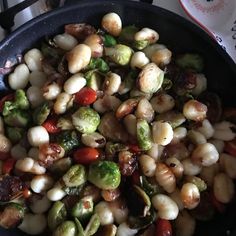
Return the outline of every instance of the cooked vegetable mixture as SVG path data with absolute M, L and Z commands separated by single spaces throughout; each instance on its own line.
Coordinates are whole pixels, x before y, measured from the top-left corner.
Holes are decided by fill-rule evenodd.
M 85 23 L 66 25 L 64 33 L 45 39 L 40 48 L 32 48 L 24 54 L 23 59 L 6 78 L 12 92 L 0 100 L 0 226 L 8 229 L 17 227 L 26 233 L 33 235 L 74 236 L 131 236 L 135 235 L 146 236 L 190 236 L 194 234 L 197 221 L 211 220 L 215 214 L 219 213 L 235 198 L 236 160 L 236 113 L 234 108 L 227 109 L 223 108 L 219 96 L 212 92 L 207 91 L 207 79 L 204 73 L 204 59 L 197 53 L 175 54 L 163 44 L 158 43 L 159 35 L 154 29 L 137 27 L 133 25 L 123 26 L 120 17 L 115 13 L 108 13 L 101 19 L 101 28 L 97 29 Z

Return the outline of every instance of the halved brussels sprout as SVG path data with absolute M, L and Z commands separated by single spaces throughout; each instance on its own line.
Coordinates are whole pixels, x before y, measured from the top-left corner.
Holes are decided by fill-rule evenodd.
M 9 138 L 12 143 L 16 143 L 20 141 L 22 138 L 25 130 L 23 128 L 13 127 L 6 127 L 6 136 Z
M 46 102 L 42 104 L 36 108 L 33 112 L 33 120 L 35 124 L 39 125 L 43 124 L 44 120 L 45 122 L 48 116 L 49 116 L 51 108 L 51 104 L 48 102 Z
M 56 141 L 65 151 L 67 153 L 71 151 L 75 148 L 79 146 L 79 139 L 75 131 L 64 131 L 60 133 L 56 136 Z
M 107 63 L 101 58 L 91 58 L 91 59 L 87 67 L 86 66 L 86 70 L 92 70 L 96 69 L 102 72 L 107 72 L 109 71 L 109 67 Z
M 52 231 L 57 228 L 60 224 L 66 220 L 67 214 L 67 212 L 64 203 L 60 202 L 62 201 L 58 201 L 56 202 L 55 202 L 50 210 L 49 210 L 47 219 L 49 228 Z
M 138 119 L 137 122 L 137 138 L 139 146 L 142 150 L 148 150 L 152 147 L 151 134 L 151 130 L 149 125 L 147 121 L 143 119 Z
M 92 163 L 89 167 L 89 169 L 88 180 L 96 186 L 102 189 L 108 190 L 111 189 L 116 189 L 119 185 L 121 180 L 121 176 L 120 171 L 118 166 L 115 162 L 109 161 L 99 161 L 95 163 Z
M 67 187 L 76 187 L 81 185 L 85 183 L 86 181 L 86 171 L 85 167 L 79 164 L 75 165 L 74 165 L 63 175 L 62 179 Z
M 85 229 L 85 231 L 84 231 L 86 236 L 90 236 L 94 235 L 97 231 L 100 225 L 100 220 L 98 215 L 96 214 L 94 214 L 90 219 L 90 220 Z
M 72 221 L 66 221 L 64 222 L 58 226 L 54 233 L 53 232 L 53 236 L 76 236 L 77 230 L 77 228 L 74 222 Z

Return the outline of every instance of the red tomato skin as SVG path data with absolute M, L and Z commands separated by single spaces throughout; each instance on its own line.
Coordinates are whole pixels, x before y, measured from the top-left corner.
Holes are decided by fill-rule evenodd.
M 58 127 L 57 126 L 57 119 L 52 118 L 47 120 L 41 125 L 49 132 L 47 133 L 49 133 L 53 134 L 58 133 L 62 130 Z
M 90 164 L 95 161 L 99 158 L 99 151 L 97 149 L 89 147 L 83 147 L 85 148 L 80 148 L 76 150 L 73 154 L 73 158 L 76 163 L 81 164 L 87 165 Z
M 12 93 L 13 94 L 9 94 L 5 96 L 2 98 L 1 97 L 0 104 L 0 112 L 4 111 L 3 110 L 4 104 L 6 101 L 12 101 L 14 98 L 14 94 Z
M 129 150 L 131 152 L 135 154 L 137 154 L 141 153 L 142 150 L 141 150 L 137 144 L 128 144 Z
M 158 218 L 156 222 L 156 232 L 155 236 L 172 236 L 172 228 L 171 224 L 169 220 L 165 220 L 165 219 Z
M 80 90 L 80 91 L 75 94 L 75 98 L 74 102 L 79 104 L 80 105 L 86 106 L 91 104 L 95 102 L 97 98 L 97 94 L 96 91 L 91 88 L 87 87 L 85 87 Z
M 225 143 L 224 151 L 229 154 L 235 157 L 236 157 L 236 139 L 234 139 L 234 140 L 226 142 Z
M 12 158 L 10 158 L 8 159 L 3 162 L 2 171 L 3 174 L 10 174 L 14 167 L 16 162 L 16 160 Z

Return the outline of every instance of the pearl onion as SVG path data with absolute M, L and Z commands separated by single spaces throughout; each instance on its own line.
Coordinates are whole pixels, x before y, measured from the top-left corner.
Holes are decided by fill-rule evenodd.
M 36 126 L 29 129 L 27 135 L 29 143 L 33 146 L 37 147 L 41 145 L 49 142 L 49 135 L 46 129 L 42 126 Z

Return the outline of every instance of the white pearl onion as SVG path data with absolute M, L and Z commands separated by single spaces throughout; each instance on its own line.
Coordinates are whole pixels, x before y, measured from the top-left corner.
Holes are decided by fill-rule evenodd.
M 58 187 L 55 187 L 51 189 L 47 192 L 47 196 L 49 200 L 54 201 L 58 201 L 62 199 L 66 194 L 62 189 Z
M 220 156 L 220 164 L 225 173 L 231 178 L 234 179 L 236 179 L 236 158 L 233 156 L 223 153 Z
M 191 183 L 184 183 L 182 187 L 180 193 L 183 204 L 185 208 L 189 209 L 193 209 L 199 204 L 200 200 L 200 193 L 198 188 L 195 184 Z
M 158 194 L 152 197 L 152 203 L 154 207 L 157 211 L 158 216 L 163 219 L 169 220 L 173 220 L 177 218 L 179 211 L 179 209 L 177 205 L 169 196 L 162 194 Z
M 217 162 L 219 158 L 219 154 L 216 149 L 214 145 L 210 143 L 205 143 L 197 146 L 192 153 L 191 158 L 194 163 L 204 166 L 209 166 Z
M 158 65 L 166 65 L 170 63 L 172 55 L 172 53 L 169 49 L 165 48 L 163 49 L 161 49 L 156 51 L 152 54 L 151 61 L 157 64 Z
M 196 96 L 200 94 L 207 89 L 207 80 L 204 74 L 197 74 L 196 77 L 196 85 L 192 91 L 191 92 L 192 94 Z
M 2 134 L 0 134 L 0 152 L 6 153 L 10 151 L 12 146 L 11 142 L 7 137 Z
M 32 86 L 35 86 L 40 88 L 45 84 L 47 80 L 47 76 L 44 72 L 40 71 L 34 71 L 30 73 L 29 77 L 29 81 Z
M 143 67 L 149 63 L 149 59 L 146 57 L 145 53 L 144 53 L 140 51 L 136 52 L 132 55 L 130 63 L 131 68 L 134 68 L 132 69 L 137 68 L 142 69 Z
M 214 177 L 219 171 L 220 170 L 219 163 L 216 163 L 212 165 L 207 167 L 203 167 L 200 173 L 200 178 L 206 182 L 208 187 L 213 185 Z
M 125 117 L 123 121 L 128 133 L 134 137 L 136 136 L 137 130 L 137 119 L 135 115 L 131 114 L 130 114 L 126 116 Z
M 38 214 L 26 213 L 23 219 L 23 221 L 18 227 L 19 229 L 28 234 L 33 235 L 37 235 L 43 233 L 47 225 L 47 221 L 45 215 L 41 214 Z
M 144 49 L 143 50 L 143 51 L 148 58 L 151 59 L 154 53 L 159 50 L 164 49 L 167 47 L 161 44 L 153 44 L 148 46 Z
M 148 100 L 149 99 L 143 98 L 139 101 L 139 102 L 135 112 L 135 116 L 140 119 L 144 119 L 148 121 L 146 122 L 151 122 L 153 120 L 154 116 L 154 111 L 152 107 L 152 106 Z
M 236 136 L 236 135 L 232 130 L 231 128 L 235 127 L 235 125 L 227 121 L 223 121 L 219 123 L 216 123 L 214 126 L 215 131 L 213 137 L 213 138 L 218 139 L 224 141 L 229 141 L 233 140 Z
M 32 211 L 32 212 L 36 214 L 40 214 L 45 212 L 49 209 L 51 205 L 51 201 L 48 199 L 46 195 L 45 195 L 40 199 L 36 200 L 30 204 L 30 208 Z
M 43 93 L 43 97 L 47 100 L 52 100 L 56 99 L 59 94 L 60 94 L 62 89 L 60 85 L 58 83 L 54 82 L 51 83 L 43 87 L 42 91 Z
M 217 200 L 223 203 L 229 203 L 232 199 L 234 195 L 235 191 L 234 188 L 234 184 L 231 178 L 229 177 L 224 173 L 218 173 L 214 178 L 213 189 L 214 195 Z
M 110 73 L 107 74 L 103 85 L 104 86 L 104 90 L 105 94 L 112 95 L 117 92 L 118 92 L 119 88 L 121 84 L 121 78 L 118 74 L 110 72 Z
M 77 39 L 71 35 L 66 33 L 62 33 L 64 34 L 59 34 L 54 37 L 53 39 L 54 41 L 57 45 L 59 47 L 64 50 L 68 51 L 73 49 L 78 43 Z
M 32 168 L 34 164 L 34 160 L 32 158 L 26 157 L 23 159 L 17 160 L 16 164 L 15 165 L 16 169 L 17 169 L 24 172 L 30 172 L 30 171 Z
M 71 103 L 73 100 L 73 96 L 65 92 L 62 92 L 62 93 L 58 95 L 55 104 L 54 102 L 54 107 L 53 107 L 56 114 L 62 114 L 66 112 L 66 110 L 73 104 Z
M 42 193 L 42 192 L 47 190 L 52 187 L 52 186 L 54 182 L 52 178 L 53 177 L 49 177 L 51 176 L 44 174 L 46 175 L 38 175 L 34 177 L 31 181 L 31 182 L 30 186 L 32 190 L 36 193 Z
M 79 74 L 75 74 L 68 79 L 66 81 L 64 84 L 64 91 L 69 94 L 73 94 L 79 92 L 86 84 L 86 80 L 85 78 L 81 76 L 81 74 L 77 73 Z
M 138 230 L 136 229 L 132 229 L 126 224 L 128 223 L 123 222 L 125 223 L 123 223 L 118 226 L 116 236 L 133 236 L 137 234 Z
M 168 94 L 161 94 L 156 96 L 151 99 L 151 103 L 154 110 L 158 113 L 163 113 L 171 110 L 175 106 L 175 102 L 173 98 L 173 97 Z
M 67 57 L 68 65 L 69 72 L 73 74 L 78 72 L 82 69 L 86 67 L 89 63 L 91 58 L 91 51 L 90 47 L 85 44 L 78 44 L 77 46 L 73 48 L 70 52 L 67 53 Z
M 103 16 L 101 24 L 104 29 L 109 33 L 114 36 L 118 36 L 120 33 L 122 29 L 122 23 L 121 19 L 119 15 L 113 12 L 112 12 Z
M 106 225 L 111 224 L 115 221 L 114 220 L 113 214 L 110 208 L 109 207 L 108 203 L 104 202 L 106 201 L 102 201 L 98 203 L 95 207 L 95 213 L 97 213 L 99 217 L 101 225 Z
M 24 60 L 26 63 L 28 67 L 31 71 L 41 71 L 42 67 L 41 62 L 43 58 L 43 56 L 40 50 L 35 48 L 30 50 L 24 55 Z
M 214 134 L 214 129 L 210 122 L 208 121 L 210 120 L 205 119 L 204 121 L 203 119 L 201 126 L 197 128 L 197 132 L 198 131 L 203 134 L 206 138 L 207 139 L 211 138 Z
M 27 97 L 30 102 L 32 107 L 34 108 L 40 105 L 44 100 L 43 93 L 40 88 L 35 86 L 30 86 L 32 87 L 29 87 L 26 93 Z
M 155 122 L 154 121 L 152 128 L 153 141 L 158 144 L 165 146 L 170 143 L 173 138 L 173 130 L 171 126 L 168 122 L 164 122 L 159 121 Z
M 224 147 L 225 145 L 224 141 L 216 139 L 212 139 L 208 140 L 208 142 L 214 145 L 217 150 L 219 154 L 223 152 L 224 151 Z
M 189 130 L 188 133 L 188 137 L 191 142 L 196 145 L 203 144 L 207 142 L 207 141 L 204 135 L 198 131 L 193 130 Z
M 19 144 L 14 145 L 11 149 L 11 156 L 15 159 L 21 159 L 27 156 L 27 152 L 26 149 Z
M 24 89 L 27 85 L 29 80 L 29 71 L 28 67 L 24 64 L 20 64 L 15 68 L 14 72 L 9 75 L 8 80 L 9 86 L 14 90 L 20 89 Z
M 187 158 L 183 160 L 182 163 L 184 170 L 184 174 L 187 175 L 193 176 L 198 175 L 201 171 L 202 167 L 192 162 L 190 158 Z
M 178 142 L 183 139 L 187 136 L 187 129 L 184 127 L 178 127 L 174 129 L 173 132 L 174 132 L 173 135 L 173 141 Z
M 36 126 L 29 129 L 27 134 L 28 140 L 31 145 L 32 146 L 37 147 L 41 145 L 49 142 L 49 135 L 46 129 L 42 126 Z
M 169 196 L 171 199 L 175 201 L 180 211 L 184 209 L 184 206 L 181 198 L 180 191 L 177 187 L 174 192 L 170 193 Z
M 139 157 L 139 163 L 142 171 L 145 176 L 151 177 L 155 175 L 156 165 L 155 160 L 151 157 L 147 155 L 144 154 Z
M 141 30 L 137 32 L 134 36 L 134 39 L 137 41 L 143 41 L 143 40 L 147 41 L 151 44 L 155 43 L 159 38 L 159 34 L 154 30 L 149 28 L 142 28 Z

